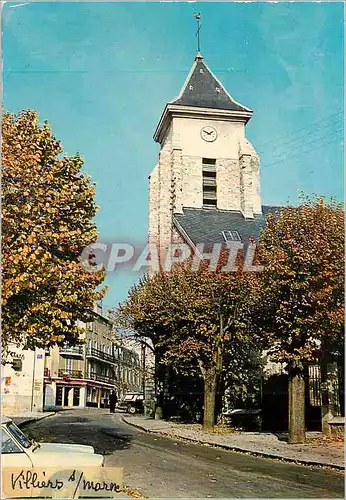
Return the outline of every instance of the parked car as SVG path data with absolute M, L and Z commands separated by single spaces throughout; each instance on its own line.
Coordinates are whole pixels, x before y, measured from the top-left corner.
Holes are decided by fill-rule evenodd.
M 132 414 L 139 413 L 143 413 L 144 411 L 144 395 L 139 393 L 127 393 L 119 402 L 117 406 L 117 409 L 125 411 L 128 413 Z
M 258 408 L 254 408 L 252 409 L 233 409 L 223 413 L 224 419 L 233 426 L 240 427 L 247 431 L 261 431 L 262 427 L 262 409 Z
M 82 470 L 88 467 L 100 467 L 104 465 L 104 457 L 100 454 L 95 454 L 95 450 L 92 446 L 66 443 L 39 443 L 29 438 L 26 433 L 15 424 L 12 419 L 6 417 L 2 417 L 1 422 L 1 466 L 3 473 L 6 473 L 6 468 L 10 472 L 14 468 L 19 469 L 43 468 L 47 467 L 51 468 L 79 470 Z

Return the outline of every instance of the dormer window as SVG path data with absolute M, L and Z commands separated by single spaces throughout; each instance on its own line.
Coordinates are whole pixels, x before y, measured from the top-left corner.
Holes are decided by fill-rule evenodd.
M 222 231 L 222 235 L 225 241 L 241 241 L 241 238 L 239 232 L 236 230 L 224 230 L 226 231 Z
M 220 93 L 218 92 L 220 92 L 220 88 L 218 87 L 215 88 L 216 92 Z
M 190 85 L 189 88 L 190 91 L 194 90 L 194 89 L 193 85 Z

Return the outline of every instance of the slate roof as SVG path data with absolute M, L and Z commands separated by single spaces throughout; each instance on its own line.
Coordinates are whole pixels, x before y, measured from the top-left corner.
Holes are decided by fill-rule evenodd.
M 237 102 L 230 96 L 221 83 L 212 73 L 204 61 L 202 56 L 198 54 L 185 83 L 178 97 L 171 102 L 171 104 L 219 109 L 236 111 L 251 112 L 251 110 Z
M 203 243 L 208 247 L 216 243 L 226 243 L 221 231 L 238 231 L 242 241 L 246 246 L 251 236 L 258 239 L 261 229 L 265 224 L 265 217 L 268 212 L 277 213 L 282 208 L 277 206 L 262 206 L 262 215 L 257 215 L 252 219 L 246 219 L 240 211 L 226 211 L 215 209 L 205 209 L 183 208 L 183 214 L 174 214 L 174 220 L 179 231 L 179 225 L 194 244 Z

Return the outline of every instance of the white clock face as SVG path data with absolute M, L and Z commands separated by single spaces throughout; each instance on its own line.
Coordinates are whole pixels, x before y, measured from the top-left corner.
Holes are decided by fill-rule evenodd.
M 204 126 L 201 130 L 201 135 L 202 139 L 208 142 L 212 142 L 216 140 L 217 136 L 217 132 L 215 128 L 211 126 Z

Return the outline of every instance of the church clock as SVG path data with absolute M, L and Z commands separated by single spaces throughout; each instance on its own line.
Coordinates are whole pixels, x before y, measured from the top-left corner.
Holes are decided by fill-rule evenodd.
M 208 142 L 214 142 L 217 138 L 217 132 L 215 128 L 211 126 L 204 126 L 201 130 L 200 134 L 201 134 L 202 139 Z

